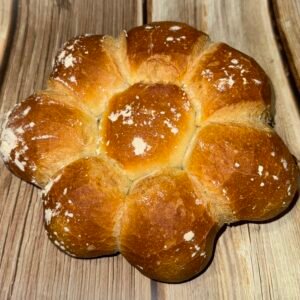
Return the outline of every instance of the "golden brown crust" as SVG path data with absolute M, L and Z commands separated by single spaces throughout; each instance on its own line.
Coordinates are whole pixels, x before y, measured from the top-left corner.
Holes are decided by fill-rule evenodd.
M 93 257 L 112 254 L 118 251 L 115 229 L 119 211 L 123 206 L 128 183 L 119 173 L 112 164 L 100 157 L 90 157 L 81 159 L 69 165 L 57 174 L 53 180 L 45 187 L 43 199 L 44 203 L 44 210 L 45 226 L 50 238 L 61 250 L 65 250 L 69 255 L 80 257 Z
M 171 169 L 139 181 L 131 191 L 126 202 L 127 207 L 124 213 L 120 237 L 121 251 L 127 260 L 147 276 L 156 280 L 168 282 L 178 282 L 186 280 L 198 274 L 206 265 L 210 258 L 216 231 L 219 227 L 217 222 L 213 220 L 206 208 L 196 194 L 194 189 L 185 172 Z
M 74 107 L 69 106 L 55 99 L 49 97 L 44 94 L 36 94 L 29 97 L 14 108 L 9 116 L 1 137 L 1 151 L 5 162 L 12 172 L 24 180 L 43 186 L 59 169 L 82 156 L 96 153 L 97 133 L 96 123 L 95 119 Z
M 95 115 L 99 115 L 103 111 L 105 103 L 113 94 L 126 86 L 125 82 L 121 75 L 110 54 L 105 48 L 105 36 L 97 35 L 91 35 L 87 36 L 81 35 L 67 42 L 61 51 L 57 54 L 53 70 L 50 76 L 50 80 L 49 85 L 54 89 L 59 89 L 61 85 L 66 87 L 78 97 L 78 101 L 82 101 Z
M 203 53 L 191 72 L 187 74 L 185 81 L 190 95 L 201 112 L 200 121 L 205 119 L 219 109 L 223 107 L 245 101 L 261 102 L 268 106 L 271 101 L 271 91 L 269 81 L 265 73 L 255 60 L 223 43 L 214 44 Z
M 189 101 L 184 91 L 175 85 L 149 84 L 135 84 L 127 90 L 113 97 L 107 110 L 102 119 L 101 126 L 101 148 L 111 157 L 119 162 L 128 173 L 132 179 L 156 169 L 167 165 L 178 166 L 181 164 L 182 157 L 192 133 L 194 126 L 194 113 Z
M 107 36 L 79 36 L 66 43 L 57 56 L 47 89 L 31 96 L 15 107 L 6 120 L 1 136 L 0 150 L 7 166 L 19 177 L 44 187 L 44 209 L 45 225 L 50 238 L 60 249 L 71 255 L 79 257 L 93 257 L 112 254 L 121 251 L 129 262 L 150 278 L 168 282 L 180 282 L 191 278 L 203 270 L 209 261 L 217 232 L 223 224 L 243 220 L 261 221 L 277 216 L 290 204 L 297 189 L 296 183 L 299 171 L 292 156 L 281 140 L 269 125 L 271 96 L 269 80 L 264 72 L 252 58 L 222 43 L 211 44 L 207 35 L 185 24 L 176 22 L 156 22 L 122 33 L 117 39 Z
M 194 47 L 197 47 L 199 53 L 204 46 L 208 39 L 207 35 L 186 24 L 175 22 L 154 22 L 147 25 L 136 27 L 130 30 L 127 35 L 127 53 L 131 72 L 133 77 L 138 78 L 138 81 L 157 82 L 169 82 L 178 83 L 178 81 L 186 71 L 189 62 L 190 56 L 192 56 Z
M 191 174 L 195 175 L 202 184 L 215 195 L 221 195 L 221 203 L 211 203 L 216 209 L 224 208 L 218 212 L 219 217 L 227 222 L 242 220 L 265 220 L 274 217 L 284 210 L 291 202 L 297 188 L 298 169 L 293 158 L 279 137 L 273 131 L 257 129 L 233 123 L 224 123 L 222 124 L 210 124 L 201 129 L 196 137 L 194 147 L 186 163 L 186 167 Z

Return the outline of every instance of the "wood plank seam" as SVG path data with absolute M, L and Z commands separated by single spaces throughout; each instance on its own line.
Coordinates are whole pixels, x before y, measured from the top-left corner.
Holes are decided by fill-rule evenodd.
M 147 24 L 148 20 L 148 0 L 143 0 L 142 5 L 142 20 L 143 24 Z
M 7 43 L 5 46 L 4 53 L 2 59 L 2 61 L 0 61 L 0 91 L 1 91 L 5 76 L 9 60 L 9 57 L 11 53 L 10 51 L 13 42 L 17 27 L 18 9 L 18 0 L 13 0 L 11 13 L 10 22 L 8 33 Z
M 296 99 L 299 99 L 300 95 L 300 88 L 297 87 L 296 72 L 293 71 L 292 62 L 288 57 L 292 57 L 290 48 L 282 29 L 280 29 L 281 25 L 280 24 L 278 13 L 278 7 L 276 7 L 276 1 L 272 0 L 269 0 L 268 3 L 270 16 L 273 30 L 275 38 L 275 41 L 277 44 L 282 62 L 285 68 L 286 75 L 289 79 L 288 81 L 291 89 Z M 300 108 L 300 102 L 297 101 L 298 107 L 298 111 Z
M 283 0 L 272 0 L 274 9 L 275 17 L 279 31 L 280 36 L 284 42 L 283 46 L 285 47 L 284 49 L 287 53 L 287 58 L 292 72 L 295 79 L 298 90 L 300 93 L 300 44 L 299 35 L 300 29 L 300 25 L 298 20 L 300 15 L 300 2 L 297 0 L 290 0 L 286 2 Z
M 259 267 L 258 270 L 258 272 L 260 284 L 259 286 L 260 290 L 260 295 L 263 299 L 263 295 L 262 280 L 261 271 Z M 247 224 L 247 231 L 250 243 L 251 251 L 252 252 L 253 252 L 252 247 L 251 231 L 250 226 L 251 225 Z M 251 255 L 250 257 L 252 270 L 254 270 L 253 258 Z M 251 272 L 254 274 L 254 271 Z
M 28 201 L 28 204 L 25 213 L 25 217 L 23 226 L 22 230 L 21 239 L 19 245 L 17 256 L 17 260 L 16 267 L 15 266 L 13 277 L 10 288 L 9 295 L 11 298 L 14 289 L 15 281 L 19 263 L 20 254 L 22 246 L 24 239 L 26 224 L 28 216 L 29 210 L 31 206 L 32 201 Z M 33 200 L 33 186 L 31 189 L 30 200 Z M 20 189 L 22 182 L 20 182 L 19 190 L 17 195 L 16 199 L 19 199 L 19 195 Z M 15 203 L 16 206 L 17 202 L 17 200 Z

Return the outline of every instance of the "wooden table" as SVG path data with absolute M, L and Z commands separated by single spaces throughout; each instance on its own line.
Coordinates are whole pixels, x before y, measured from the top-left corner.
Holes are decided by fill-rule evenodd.
M 37 189 L 13 176 L 0 162 L 0 299 L 144 299 L 196 300 L 203 299 L 300 299 L 300 203 L 295 201 L 293 208 L 281 218 L 265 224 L 248 224 L 228 227 L 218 240 L 213 262 L 204 274 L 184 284 L 163 284 L 149 280 L 132 267 L 120 256 L 90 260 L 72 259 L 53 246 L 44 233 L 42 218 L 42 206 Z M 53 57 L 64 41 L 81 33 L 101 33 L 117 35 L 121 29 L 156 20 L 176 20 L 186 22 L 210 34 L 213 40 L 226 42 L 252 56 L 262 65 L 273 82 L 276 99 L 276 129 L 299 162 L 300 156 L 300 120 L 299 116 L 300 58 L 300 1 L 268 0 L 145 0 L 93 0 L 0 0 L 0 88 L 0 111 L 1 115 L 18 102 L 33 92 L 44 87 L 50 70 Z

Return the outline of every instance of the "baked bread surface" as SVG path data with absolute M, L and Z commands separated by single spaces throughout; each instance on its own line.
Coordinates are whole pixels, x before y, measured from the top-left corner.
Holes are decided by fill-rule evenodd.
M 180 22 L 156 22 L 123 32 L 118 38 L 98 35 L 83 35 L 68 41 L 58 53 L 46 89 L 32 95 L 15 106 L 8 114 L 3 126 L 0 149 L 5 164 L 17 176 L 42 188 L 45 226 L 49 237 L 56 246 L 71 256 L 86 258 L 122 253 L 129 262 L 146 276 L 163 282 L 180 282 L 190 279 L 205 269 L 211 258 L 217 233 L 223 225 L 239 221 L 264 221 L 275 217 L 285 210 L 293 200 L 297 187 L 298 168 L 293 157 L 280 138 L 269 124 L 271 97 L 270 83 L 265 73 L 255 60 L 223 43 L 213 43 L 206 34 Z

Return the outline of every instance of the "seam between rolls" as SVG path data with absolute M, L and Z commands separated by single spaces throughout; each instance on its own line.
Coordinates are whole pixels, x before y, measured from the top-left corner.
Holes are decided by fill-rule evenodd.
M 38 95 L 44 95 L 58 102 L 58 103 L 66 105 L 79 110 L 92 118 L 95 118 L 95 115 L 85 103 L 81 99 L 72 89 L 61 82 L 58 81 L 50 78 L 48 81 L 46 89 L 38 91 L 31 95 L 37 94 Z M 69 101 L 65 101 L 64 96 L 70 97 L 73 100 Z M 50 94 L 50 95 L 46 94 L 49 92 L 49 93 L 53 92 L 57 94 L 54 95 Z M 61 87 L 63 89 L 61 90 L 57 86 Z M 24 101 L 28 98 L 30 97 L 29 95 Z M 58 96 L 62 96 L 61 98 Z
M 127 203 L 126 199 L 128 194 L 128 190 L 124 200 L 123 204 L 119 209 L 115 217 L 115 224 L 113 230 L 113 236 L 115 237 L 116 245 L 117 249 L 116 250 L 117 252 L 121 252 L 121 242 L 120 238 L 122 227 L 124 216 L 127 209 Z
M 185 82 L 190 81 L 191 77 L 192 78 L 196 71 L 197 67 L 199 64 L 199 62 L 208 51 L 209 53 L 209 50 L 221 43 L 213 42 L 208 38 L 208 39 L 200 52 L 199 50 L 199 55 L 197 56 L 195 55 L 194 59 L 190 62 L 187 64 L 187 68 L 185 73 L 184 73 L 182 78 L 182 82 Z M 201 38 L 200 36 L 199 39 Z M 195 47 L 197 46 L 196 44 Z
M 232 125 L 239 126 L 243 127 L 250 128 L 267 132 L 274 132 L 274 128 L 273 128 L 269 125 L 263 122 L 260 124 L 254 121 L 250 121 L 250 119 L 248 122 L 244 121 L 240 121 L 226 120 L 223 121 L 219 120 L 213 120 L 206 122 L 206 121 L 201 124 L 201 126 L 196 127 L 199 128 L 201 130 L 206 127 L 210 125 L 216 125 L 214 124 L 223 125 Z
M 113 45 L 108 45 L 104 46 L 104 50 L 111 60 L 112 61 L 115 68 L 122 79 L 127 86 L 127 88 L 131 85 L 132 77 L 127 51 L 127 33 L 124 29 L 123 33 L 122 31 L 117 38 L 113 38 Z M 108 51 L 108 47 L 113 47 L 114 52 Z M 126 61 L 123 60 L 125 59 Z
M 233 216 L 231 208 L 226 202 L 223 196 L 217 195 L 213 192 L 209 190 L 209 188 L 198 179 L 196 175 L 186 170 L 187 175 L 190 180 L 196 195 L 200 194 L 201 199 L 204 203 L 206 210 L 211 217 L 216 221 L 220 227 L 227 223 L 228 224 L 235 222 L 237 220 Z M 224 204 L 218 209 L 218 203 L 223 202 L 217 199 L 224 199 Z M 209 195 L 213 195 L 216 201 L 212 201 L 212 197 Z M 225 206 L 227 209 L 224 210 Z M 225 210 L 225 214 L 224 213 Z M 225 215 L 225 219 L 224 216 Z

